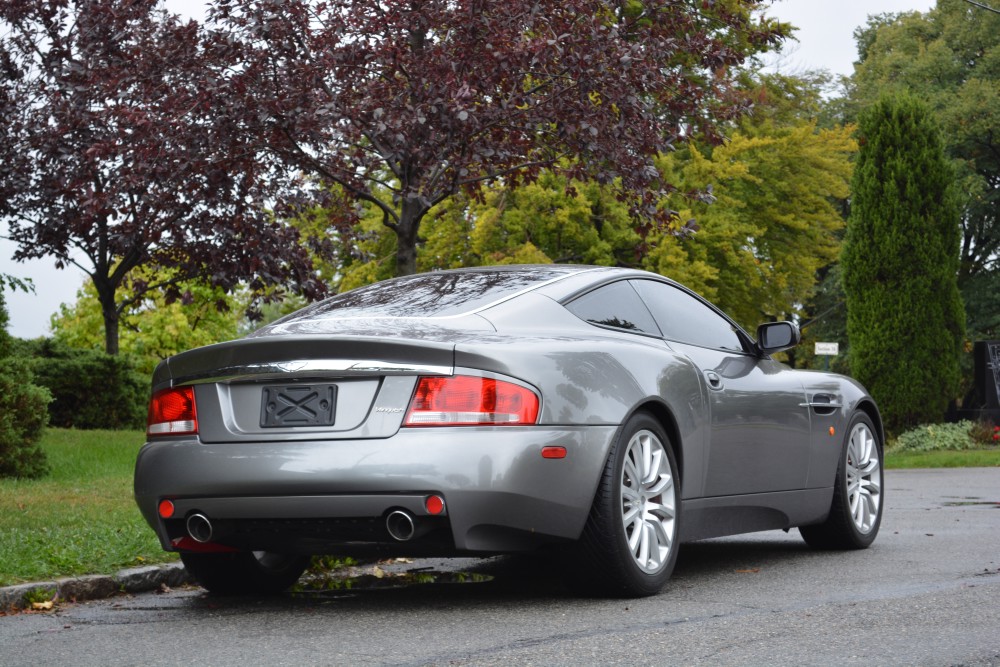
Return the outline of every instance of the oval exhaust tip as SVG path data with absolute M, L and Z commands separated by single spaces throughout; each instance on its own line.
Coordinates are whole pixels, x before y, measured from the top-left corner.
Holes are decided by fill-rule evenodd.
M 191 538 L 200 543 L 206 543 L 211 540 L 213 533 L 213 528 L 211 523 L 207 517 L 200 513 L 196 513 L 189 516 L 186 521 L 186 525 L 187 531 Z
M 402 510 L 395 510 L 388 515 L 386 519 L 386 528 L 390 536 L 394 539 L 401 542 L 410 540 L 414 536 L 415 530 L 415 525 L 413 517 L 407 512 Z

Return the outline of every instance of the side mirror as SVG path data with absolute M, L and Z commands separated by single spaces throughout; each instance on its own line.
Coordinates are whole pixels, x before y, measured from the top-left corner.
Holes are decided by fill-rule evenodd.
M 790 322 L 774 322 L 761 324 L 757 330 L 757 346 L 761 353 L 770 354 L 782 351 L 796 346 L 801 341 L 801 334 L 798 327 Z

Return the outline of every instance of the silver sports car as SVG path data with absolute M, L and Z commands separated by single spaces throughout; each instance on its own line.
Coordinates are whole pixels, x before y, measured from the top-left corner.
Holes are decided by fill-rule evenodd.
M 601 594 L 640 596 L 659 592 L 672 571 L 681 542 L 717 536 L 797 526 L 806 542 L 818 548 L 866 548 L 878 533 L 882 509 L 882 426 L 876 404 L 860 384 L 836 374 L 792 370 L 769 356 L 799 342 L 799 330 L 788 321 L 761 324 L 755 341 L 712 305 L 677 283 L 651 273 L 615 268 L 553 265 L 463 269 L 398 278 L 337 295 L 266 326 L 244 339 L 188 351 L 163 361 L 154 373 L 146 443 L 137 457 L 135 499 L 166 550 L 177 551 L 195 578 L 212 592 L 281 591 L 301 576 L 311 554 L 472 555 L 568 548 L 577 580 Z

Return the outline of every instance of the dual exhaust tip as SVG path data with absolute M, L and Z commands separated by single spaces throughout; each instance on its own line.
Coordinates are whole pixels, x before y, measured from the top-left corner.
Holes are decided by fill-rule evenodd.
M 386 522 L 386 527 L 387 531 L 392 538 L 399 542 L 403 542 L 408 541 L 414 537 L 416 532 L 416 524 L 413 516 L 404 510 L 394 510 L 387 515 Z
M 190 537 L 197 542 L 202 543 L 207 543 L 211 541 L 214 532 L 213 527 L 209 519 L 204 515 L 200 513 L 194 513 L 189 515 L 186 521 L 186 529 Z
M 387 515 L 385 523 L 386 530 L 393 539 L 399 542 L 406 542 L 418 535 L 418 525 L 413 515 L 406 511 L 397 509 Z M 215 532 L 212 523 L 204 514 L 196 512 L 188 516 L 186 520 L 186 529 L 189 536 L 198 543 L 207 543 L 211 541 Z

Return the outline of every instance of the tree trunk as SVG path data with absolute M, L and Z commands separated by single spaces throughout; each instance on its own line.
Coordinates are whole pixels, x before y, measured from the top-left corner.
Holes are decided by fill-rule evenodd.
M 417 273 L 416 262 L 416 256 L 419 226 L 422 219 L 428 209 L 416 199 L 404 200 L 396 228 L 397 241 L 396 262 L 396 276 L 411 275 Z
M 115 298 L 115 288 L 109 284 L 104 284 L 96 279 L 94 283 L 98 293 L 98 298 L 102 308 L 105 334 L 105 352 L 110 355 L 119 355 L 119 315 Z

